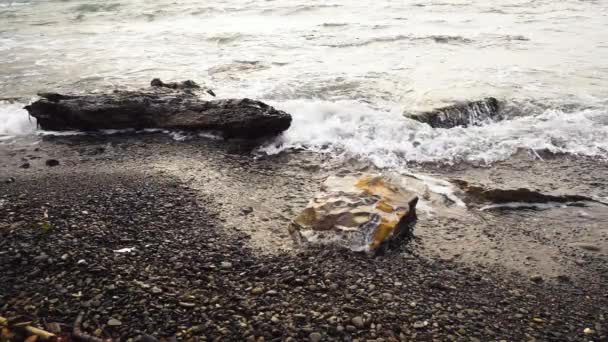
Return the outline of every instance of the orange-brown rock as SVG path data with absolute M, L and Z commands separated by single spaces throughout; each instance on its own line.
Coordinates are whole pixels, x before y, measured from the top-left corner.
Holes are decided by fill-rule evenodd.
M 399 243 L 411 236 L 416 217 L 415 208 L 418 198 L 416 194 L 399 186 L 396 181 L 380 175 L 364 175 L 362 176 L 329 177 L 324 184 L 321 193 L 316 196 L 292 223 L 290 230 L 296 241 L 300 243 L 334 244 L 348 248 L 354 251 L 363 251 L 375 253 L 383 250 L 390 245 Z

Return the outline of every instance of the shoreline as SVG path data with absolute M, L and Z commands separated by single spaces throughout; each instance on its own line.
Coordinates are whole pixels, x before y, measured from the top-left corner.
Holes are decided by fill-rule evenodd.
M 309 153 L 294 153 L 255 159 L 240 147 L 207 140 L 176 142 L 165 136 L 60 137 L 44 140 L 38 146 L 0 146 L 1 211 L 0 316 L 28 318 L 41 327 L 57 321 L 69 332 L 78 312 L 85 312 L 83 330 L 94 336 L 123 338 L 146 334 L 158 337 L 187 336 L 241 340 L 306 339 L 344 340 L 359 338 L 393 340 L 475 340 L 573 340 L 606 338 L 607 324 L 603 308 L 608 307 L 608 294 L 602 285 L 608 277 L 604 252 L 584 252 L 583 264 L 569 264 L 581 258 L 580 251 L 560 247 L 570 240 L 533 230 L 518 231 L 515 226 L 500 233 L 504 215 L 495 213 L 474 219 L 451 211 L 432 217 L 423 213 L 415 229 L 413 243 L 379 258 L 329 248 L 296 248 L 287 233 L 286 224 L 305 205 L 329 173 L 374 171 L 358 163 L 334 165 L 322 156 Z M 512 159 L 502 166 L 484 169 L 459 166 L 437 170 L 422 165 L 417 171 L 438 175 L 465 176 L 494 182 L 511 181 L 503 176 L 530 164 Z M 522 251 L 548 245 L 547 249 L 560 249 L 547 260 L 527 259 L 528 264 L 544 264 L 557 255 L 555 264 L 568 266 L 553 274 L 539 265 L 517 267 L 499 259 L 522 255 Z M 591 166 L 570 156 L 537 167 L 539 176 L 532 184 L 543 184 L 542 169 L 559 179 L 564 164 L 575 174 Z M 43 232 L 44 209 L 48 210 L 51 229 Z M 599 167 L 594 177 L 582 177 L 583 185 L 607 171 Z M 46 159 L 58 159 L 59 166 L 45 166 Z M 515 246 L 531 233 L 530 245 Z M 26 158 L 31 165 L 28 169 L 19 168 Z M 120 320 L 121 325 L 108 325 L 110 319 Z M 594 335 L 585 336 L 584 328 L 593 329 Z M 114 252 L 135 246 L 134 252 Z M 244 207 L 252 207 L 253 213 L 243 214 Z M 531 281 L 538 272 L 544 281 Z M 3 182 L 11 176 L 15 182 Z

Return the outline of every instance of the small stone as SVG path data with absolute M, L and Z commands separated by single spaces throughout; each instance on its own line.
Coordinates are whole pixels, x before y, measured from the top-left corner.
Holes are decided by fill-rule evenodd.
M 59 323 L 53 322 L 51 323 L 46 324 L 46 327 L 49 332 L 56 334 L 60 334 L 61 332 L 61 326 Z
M 58 160 L 54 159 L 50 159 L 46 161 L 46 165 L 50 167 L 58 166 L 60 164 Z
M 108 320 L 107 325 L 112 327 L 114 326 L 118 326 L 122 325 L 122 322 L 119 320 L 112 318 Z
M 322 335 L 321 334 L 317 332 L 314 332 L 309 335 L 310 342 L 317 342 L 321 341 L 322 337 Z
M 541 282 L 543 281 L 543 277 L 541 275 L 535 274 L 537 275 L 532 275 L 530 278 L 531 281 L 535 282 L 539 283 L 537 282 Z
M 587 335 L 592 335 L 596 332 L 590 328 L 585 328 L 583 331 L 584 334 Z
M 61 260 L 65 260 L 64 261 L 68 259 L 69 257 L 70 256 L 66 253 L 65 255 L 64 253 L 61 257 Z
M 30 163 L 26 162 L 27 163 L 23 163 L 21 166 L 20 164 L 20 168 L 26 169 L 30 168 Z
M 252 294 L 256 295 L 260 294 L 264 292 L 263 288 L 259 287 L 255 287 L 257 288 L 253 288 L 251 291 Z
M 428 321 L 416 321 L 415 323 L 414 321 L 413 327 L 416 329 L 421 329 L 427 326 L 428 325 Z
M 156 286 L 154 286 L 153 288 L 152 286 L 151 292 L 154 294 L 160 294 L 164 291 L 162 289 Z
M 179 305 L 186 308 L 191 308 L 195 307 L 195 304 L 194 303 L 186 302 L 179 302 Z
M 15 182 L 15 178 L 11 177 L 7 178 L 7 180 L 6 178 L 5 183 L 10 184 L 8 183 L 13 183 Z
M 351 321 L 353 325 L 358 328 L 363 328 L 364 326 L 364 321 L 362 317 L 358 316 L 353 318 L 352 319 Z
M 224 269 L 227 269 L 232 268 L 232 263 L 228 262 L 221 262 L 220 267 Z
M 77 261 L 77 265 L 83 265 L 87 264 L 87 263 L 85 259 L 81 259 Z
M 588 243 L 571 243 L 570 246 L 579 248 L 584 250 L 593 252 L 597 252 L 601 251 L 601 248 L 598 246 L 594 244 Z
M 241 212 L 243 215 L 247 215 L 253 212 L 253 208 L 251 207 L 243 207 L 245 208 L 241 208 Z

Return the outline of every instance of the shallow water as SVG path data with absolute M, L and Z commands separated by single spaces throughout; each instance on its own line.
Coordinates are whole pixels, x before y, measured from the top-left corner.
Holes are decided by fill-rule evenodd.
M 370 161 L 381 167 L 400 167 L 412 161 L 476 161 L 484 163 L 507 158 L 519 148 L 541 149 L 602 157 L 608 156 L 608 3 L 604 1 L 536 1 L 504 0 L 489 2 L 476 0 L 408 1 L 260 1 L 129 0 L 102 2 L 90 0 L 1 1 L 0 6 L 0 98 L 22 98 L 18 101 L 0 101 L 0 137 L 34 133 L 35 126 L 20 107 L 40 90 L 84 91 L 145 86 L 153 76 L 169 80 L 195 79 L 214 89 L 220 97 L 249 97 L 262 99 L 295 115 L 293 127 L 264 151 L 275 152 L 295 147 L 339 153 Z M 464 100 L 473 100 L 494 95 L 516 109 L 510 119 L 481 127 L 437 129 L 404 118 L 402 114 Z

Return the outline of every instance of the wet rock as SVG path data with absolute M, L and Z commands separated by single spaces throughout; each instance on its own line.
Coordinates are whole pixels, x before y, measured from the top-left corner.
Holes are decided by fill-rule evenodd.
M 582 201 L 597 201 L 594 199 L 586 196 L 573 194 L 550 194 L 535 190 L 525 188 L 509 189 L 504 189 L 488 188 L 484 186 L 467 182 L 463 180 L 453 180 L 451 181 L 466 193 L 466 202 L 489 202 L 498 204 L 511 203 L 546 203 L 550 202 L 563 203 Z
M 29 167 L 31 166 L 29 162 L 25 162 L 27 163 L 22 163 L 24 164 L 20 165 L 20 168 L 25 169 L 31 168 Z
M 489 119 L 500 119 L 500 103 L 496 98 L 490 97 L 477 101 L 460 103 L 453 105 L 436 109 L 432 111 L 417 114 L 409 115 L 410 118 L 428 124 L 432 127 L 437 128 L 450 128 L 460 126 L 480 125 L 485 121 Z
M 253 139 L 277 135 L 290 127 L 291 116 L 264 103 L 248 99 L 230 99 L 206 101 L 196 92 L 175 90 L 162 87 L 153 87 L 149 89 L 136 91 L 116 91 L 109 93 L 82 95 L 40 94 L 41 99 L 25 107 L 43 129 L 63 131 L 68 130 L 133 129 L 157 128 L 187 130 L 207 130 L 219 132 L 226 138 L 238 138 Z
M 7 177 L 9 178 L 5 179 L 5 183 L 10 184 L 10 183 L 14 183 L 15 182 L 15 178 L 11 177 Z
M 154 87 L 165 88 L 177 90 L 184 90 L 199 89 L 203 89 L 200 85 L 195 82 L 191 80 L 188 80 L 180 82 L 170 82 L 166 83 L 159 79 L 156 78 L 151 81 L 150 87 Z M 204 89 L 209 95 L 216 96 L 212 89 Z
M 160 87 L 172 89 L 198 89 L 202 88 L 195 82 L 191 80 L 188 80 L 180 82 L 172 82 L 166 83 L 159 79 L 159 78 L 155 78 L 150 82 L 151 87 Z
M 45 165 L 51 167 L 57 166 L 61 163 L 58 160 L 54 159 L 48 159 L 50 160 L 46 160 Z
M 364 176 L 329 177 L 324 184 L 321 193 L 316 196 L 291 224 L 290 229 L 291 234 L 298 243 L 327 244 L 333 244 L 348 248 L 354 251 L 378 252 L 384 250 L 388 245 L 400 243 L 403 239 L 411 237 L 416 218 L 415 208 L 418 198 L 415 194 L 397 185 L 397 180 L 375 175 L 362 175 Z

